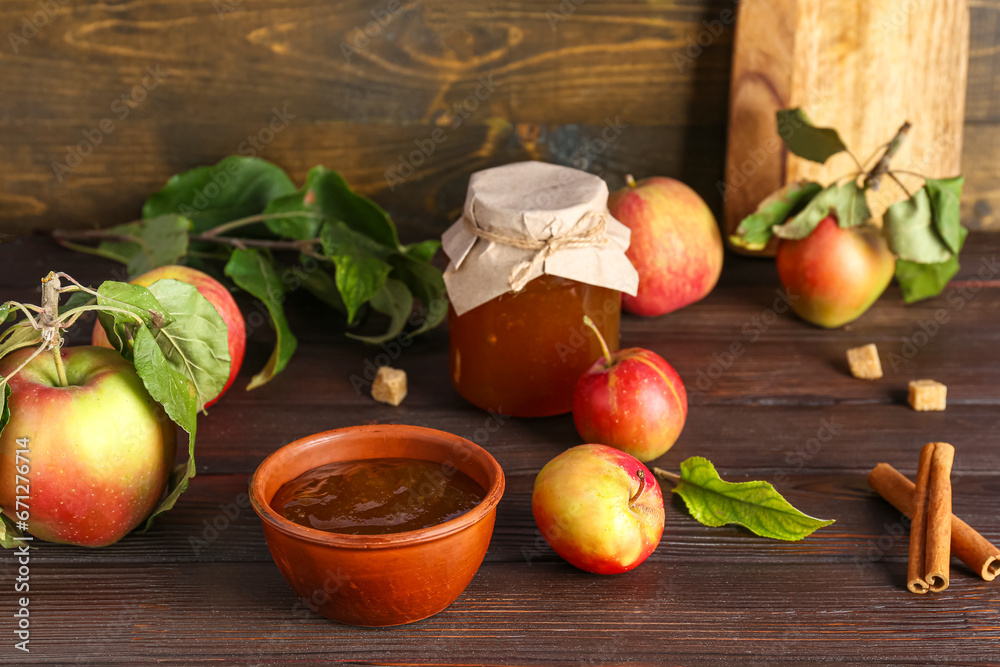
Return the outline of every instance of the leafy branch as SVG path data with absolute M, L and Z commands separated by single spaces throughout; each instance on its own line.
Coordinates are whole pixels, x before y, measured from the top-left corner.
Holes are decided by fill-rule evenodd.
M 858 167 L 857 171 L 846 175 L 825 186 L 813 182 L 801 181 L 789 184 L 763 200 L 754 213 L 744 218 L 730 239 L 734 245 L 755 251 L 763 249 L 774 236 L 784 239 L 802 239 L 810 235 L 824 218 L 833 215 L 839 227 L 846 228 L 866 224 L 871 215 L 867 202 L 867 192 L 879 190 L 884 177 L 890 178 L 906 193 L 907 199 L 891 205 L 884 215 L 884 231 L 890 248 L 897 257 L 896 276 L 907 303 L 938 295 L 959 269 L 958 257 L 968 232 L 961 224 L 959 203 L 964 180 L 961 176 L 942 180 L 928 178 L 912 172 L 891 169 L 891 162 L 910 133 L 911 123 L 904 123 L 891 140 L 879 148 L 863 163 L 859 162 L 833 128 L 816 128 L 801 109 L 786 109 L 777 113 L 778 130 L 790 152 L 807 160 L 823 163 L 836 153 L 847 152 Z M 917 176 L 926 181 L 921 188 L 911 193 L 898 177 L 902 174 Z M 865 172 L 866 167 L 877 155 L 879 160 Z
M 159 266 L 179 263 L 196 264 L 217 261 L 226 278 L 265 304 L 276 333 L 274 352 L 263 370 L 254 377 L 248 389 L 266 383 L 286 366 L 298 343 L 288 326 L 283 305 L 288 294 L 299 286 L 346 317 L 348 327 L 356 325 L 371 310 L 388 317 L 388 327 L 382 335 L 349 337 L 375 344 L 404 335 L 416 335 L 439 325 L 446 313 L 446 294 L 441 272 L 430 263 L 441 244 L 434 239 L 407 246 L 400 244 L 396 227 L 387 213 L 371 200 L 352 191 L 340 174 L 321 166 L 312 168 L 299 189 L 278 166 L 257 158 L 230 156 L 213 166 L 201 167 L 173 176 L 162 190 L 150 196 L 143 206 L 142 219 L 102 230 L 52 232 L 56 241 L 66 247 L 125 264 L 129 275 L 139 275 Z M 410 316 L 416 302 L 422 306 L 422 317 L 416 319 Z M 278 261 L 283 254 L 292 260 L 288 264 Z M 408 324 L 414 326 L 409 334 L 403 334 Z

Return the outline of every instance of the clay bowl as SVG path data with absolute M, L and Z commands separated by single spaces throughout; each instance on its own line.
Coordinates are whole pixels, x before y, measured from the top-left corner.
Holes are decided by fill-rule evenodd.
M 261 463 L 251 479 L 250 496 L 253 508 L 260 517 L 268 547 L 283 577 L 310 608 L 339 623 L 362 626 L 392 626 L 418 621 L 443 610 L 461 594 L 476 573 L 486 553 L 493 531 L 496 508 L 506 486 L 502 469 L 489 453 L 467 439 L 441 431 L 408 425 L 373 425 L 343 428 L 309 436 L 278 449 Z M 269 503 L 282 484 L 313 468 L 338 461 L 401 457 L 440 462 L 446 476 L 453 468 L 462 471 L 487 490 L 484 500 L 471 510 L 451 520 L 423 529 L 383 535 L 356 535 L 332 533 L 299 525 L 283 517 Z

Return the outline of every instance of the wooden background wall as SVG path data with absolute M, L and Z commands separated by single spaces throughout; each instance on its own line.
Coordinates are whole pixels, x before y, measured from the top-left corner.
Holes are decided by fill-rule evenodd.
M 142 200 L 172 174 L 235 153 L 250 135 L 261 137 L 258 154 L 287 168 L 298 182 L 318 162 L 342 171 L 352 184 L 390 209 L 408 239 L 438 234 L 461 207 L 468 175 L 479 168 L 531 157 L 581 167 L 605 177 L 613 188 L 621 185 L 625 174 L 676 176 L 694 186 L 718 212 L 722 207 L 717 185 L 723 173 L 732 26 L 706 28 L 736 6 L 731 0 L 409 0 L 258 0 L 2 0 L 0 14 L 0 231 L 7 233 L 54 227 L 91 228 L 137 218 Z M 972 41 L 963 167 L 967 177 L 964 218 L 973 227 L 1000 227 L 1000 50 L 1000 0 L 971 0 Z M 276 111 L 287 117 L 287 125 L 271 135 L 266 130 Z

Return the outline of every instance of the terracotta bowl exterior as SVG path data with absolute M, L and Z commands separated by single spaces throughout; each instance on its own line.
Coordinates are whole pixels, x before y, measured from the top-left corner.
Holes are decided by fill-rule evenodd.
M 327 431 L 292 442 L 266 457 L 251 479 L 250 496 L 253 507 L 262 520 L 263 532 L 274 560 L 285 579 L 310 608 L 339 623 L 362 626 L 391 626 L 422 620 L 444 609 L 462 593 L 480 567 L 492 537 L 496 508 L 505 488 L 504 472 L 490 453 L 468 440 L 439 430 L 407 425 L 366 425 Z M 441 462 L 443 476 L 456 469 L 470 476 L 487 491 L 485 498 L 469 512 L 446 522 L 423 529 L 384 535 L 353 535 L 332 533 L 302 526 L 282 517 L 269 503 L 281 485 L 314 468 L 338 461 L 399 457 Z

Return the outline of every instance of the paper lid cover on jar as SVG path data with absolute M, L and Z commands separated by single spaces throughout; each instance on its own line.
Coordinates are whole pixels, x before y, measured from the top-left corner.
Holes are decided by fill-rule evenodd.
M 444 279 L 452 306 L 459 315 L 505 293 L 519 291 L 531 280 L 544 273 L 636 295 L 639 275 L 625 254 L 630 242 L 631 231 L 607 211 L 608 187 L 600 177 L 573 168 L 532 161 L 510 164 L 477 172 L 471 176 L 462 217 L 442 235 L 443 248 L 450 261 Z

